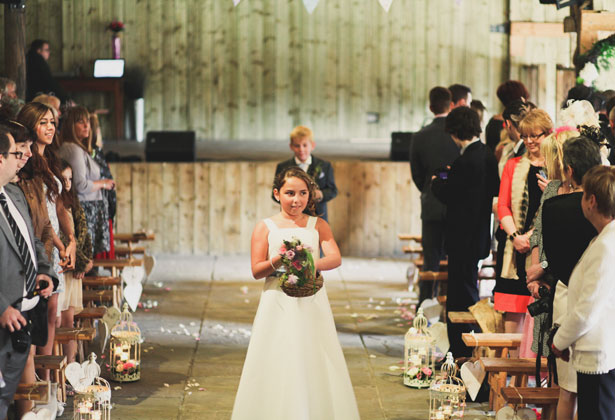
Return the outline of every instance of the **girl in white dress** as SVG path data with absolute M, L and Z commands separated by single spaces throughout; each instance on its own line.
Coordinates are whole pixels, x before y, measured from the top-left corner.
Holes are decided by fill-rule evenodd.
M 251 243 L 251 263 L 253 276 L 257 279 L 266 278 L 258 309 L 253 324 L 252 333 L 234 406 L 232 420 L 271 420 L 275 419 L 294 420 L 349 420 L 360 419 L 356 401 L 345 361 L 337 335 L 325 285 L 313 296 L 298 298 L 288 296 L 280 289 L 279 279 L 273 275 L 282 264 L 279 250 L 284 240 L 299 239 L 314 250 L 315 270 L 321 271 L 334 269 L 341 264 L 340 252 L 327 221 L 303 213 L 306 208 L 313 212 L 315 184 L 305 172 L 296 166 L 279 173 L 274 183 L 274 197 L 280 201 L 281 213 L 258 223 L 253 232 Z M 319 248 L 325 256 L 319 259 Z

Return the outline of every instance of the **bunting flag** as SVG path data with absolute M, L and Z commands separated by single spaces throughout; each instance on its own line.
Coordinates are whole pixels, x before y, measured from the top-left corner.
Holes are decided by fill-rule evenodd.
M 233 0 L 233 3 L 235 7 L 239 4 L 241 0 Z
M 305 7 L 309 14 L 312 14 L 317 5 L 319 0 L 303 0 L 303 3 Z
M 388 12 L 393 1 L 394 0 L 379 0 L 380 5 L 384 8 L 384 9 L 388 14 Z

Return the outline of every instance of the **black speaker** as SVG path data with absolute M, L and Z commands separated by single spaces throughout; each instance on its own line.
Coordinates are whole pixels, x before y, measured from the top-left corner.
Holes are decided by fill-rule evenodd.
M 145 149 L 146 161 L 151 162 L 195 162 L 196 156 L 195 131 L 153 131 L 147 133 Z
M 390 159 L 393 161 L 409 161 L 409 155 L 410 149 L 413 133 L 409 132 L 391 132 L 391 140 Z

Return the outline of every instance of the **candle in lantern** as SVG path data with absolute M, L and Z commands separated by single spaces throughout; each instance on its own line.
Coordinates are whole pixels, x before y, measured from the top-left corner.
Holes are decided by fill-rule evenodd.
M 101 411 L 99 410 L 93 410 L 91 414 L 91 419 L 94 420 L 101 420 Z
M 451 414 L 452 416 L 452 407 L 450 406 L 444 406 L 443 409 L 443 413 L 450 416 Z
M 440 411 L 436 413 L 436 420 L 444 420 L 444 414 Z
M 126 362 L 127 361 L 129 356 L 128 353 L 124 352 L 122 352 L 120 356 L 120 360 L 124 362 Z
M 422 348 L 419 348 L 418 353 L 419 356 L 424 356 L 428 353 L 426 353 L 426 349 L 424 347 L 420 347 Z

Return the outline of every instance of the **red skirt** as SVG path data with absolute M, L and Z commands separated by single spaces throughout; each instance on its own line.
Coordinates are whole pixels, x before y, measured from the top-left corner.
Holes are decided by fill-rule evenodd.
M 114 239 L 113 228 L 113 224 L 111 219 L 109 219 L 109 235 L 110 242 L 109 251 L 99 253 L 94 256 L 95 259 L 105 259 L 109 260 L 112 259 L 116 259 L 115 254 Z

